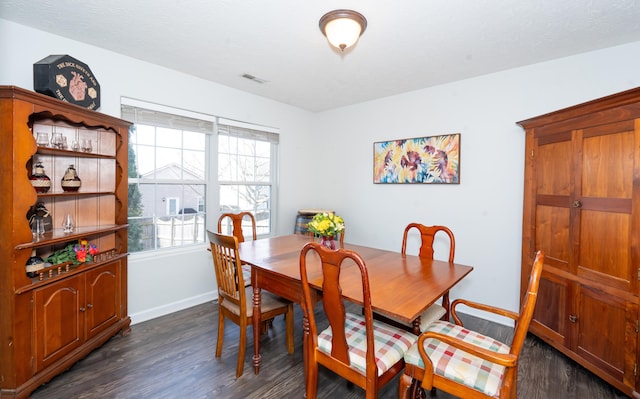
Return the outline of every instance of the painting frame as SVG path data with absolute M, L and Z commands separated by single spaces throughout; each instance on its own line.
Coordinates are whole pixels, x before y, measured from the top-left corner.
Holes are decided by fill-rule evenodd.
M 374 157 L 373 168 L 373 184 L 460 184 L 460 151 L 461 133 L 456 133 L 447 134 L 373 142 Z

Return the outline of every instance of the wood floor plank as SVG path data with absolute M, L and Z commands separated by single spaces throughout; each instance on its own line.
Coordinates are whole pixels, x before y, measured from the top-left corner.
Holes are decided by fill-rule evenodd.
M 227 323 L 221 359 L 215 359 L 217 319 L 217 303 L 206 303 L 169 315 L 132 326 L 132 332 L 126 337 L 116 336 L 65 372 L 34 392 L 31 399 L 109 399 L 246 398 L 275 399 L 302 398 L 304 391 L 304 377 L 302 353 L 301 309 L 295 306 L 295 352 L 291 356 L 286 351 L 284 318 L 278 317 L 267 335 L 261 337 L 262 365 L 260 375 L 254 375 L 252 365 L 253 346 L 249 329 L 244 375 L 239 379 L 235 378 L 239 328 L 232 323 Z M 518 378 L 518 399 L 623 399 L 627 397 L 594 375 L 532 335 L 525 340 Z M 364 399 L 364 391 L 357 387 L 350 386 L 341 378 L 321 367 L 318 383 L 318 399 Z M 502 340 L 511 337 L 513 329 L 467 315 L 464 320 L 466 326 Z M 397 378 L 381 390 L 379 399 L 397 399 Z M 438 391 L 436 399 L 453 399 L 451 395 Z

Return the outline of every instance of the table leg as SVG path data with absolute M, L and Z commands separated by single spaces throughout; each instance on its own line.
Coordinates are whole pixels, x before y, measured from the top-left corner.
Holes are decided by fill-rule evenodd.
M 420 335 L 421 331 L 420 332 L 421 316 L 418 316 L 417 318 L 413 320 L 412 325 L 412 330 L 413 334 L 418 335 Z
M 252 319 L 253 323 L 254 349 L 253 363 L 254 365 L 254 372 L 256 375 L 259 374 L 260 364 L 261 366 L 260 343 L 261 319 L 261 289 L 254 284 L 253 287 L 253 315 Z

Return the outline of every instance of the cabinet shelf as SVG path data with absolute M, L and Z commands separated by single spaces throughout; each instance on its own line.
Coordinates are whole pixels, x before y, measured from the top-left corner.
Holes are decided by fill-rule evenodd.
M 72 197 L 85 196 L 108 195 L 115 195 L 115 192 L 110 191 L 106 192 L 94 191 L 88 192 L 84 192 L 80 191 L 78 192 L 59 192 L 37 193 L 38 198 L 51 197 Z
M 81 239 L 106 233 L 115 232 L 120 230 L 124 230 L 128 228 L 128 224 L 123 225 L 114 225 L 94 227 L 83 227 L 77 228 L 71 233 L 63 233 L 62 229 L 55 229 L 51 232 L 46 233 L 40 238 L 35 239 L 29 243 L 24 243 L 20 244 L 15 247 L 16 250 L 31 249 L 58 244 Z
M 110 159 L 115 159 L 115 156 L 106 155 L 97 153 L 89 152 L 85 152 L 62 149 L 57 149 L 49 147 L 38 146 L 37 149 L 36 154 L 47 155 L 72 156 L 71 157 L 95 158 Z
M 54 272 L 51 277 L 46 277 L 41 280 L 37 277 L 31 278 L 31 284 L 17 288 L 16 290 L 16 294 L 22 294 L 27 292 L 66 278 L 82 273 L 86 271 L 114 261 L 120 259 L 126 258 L 128 254 L 117 254 L 105 260 L 88 262 L 77 265 L 70 265 L 68 271 Z

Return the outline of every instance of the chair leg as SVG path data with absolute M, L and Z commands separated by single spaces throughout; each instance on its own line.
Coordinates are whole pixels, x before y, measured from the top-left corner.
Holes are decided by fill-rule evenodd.
M 318 370 L 318 366 L 315 361 L 310 359 L 307 365 L 307 370 L 305 371 L 306 377 L 306 399 L 316 399 L 317 391 Z M 309 355 L 310 357 L 313 355 Z
M 424 390 L 421 385 L 421 381 L 420 381 L 416 379 L 412 379 L 411 382 L 409 389 L 409 398 L 412 399 L 426 399 L 426 395 Z M 435 393 L 435 387 L 432 391 L 432 394 Z
M 287 311 L 285 315 L 286 329 L 286 340 L 287 350 L 289 354 L 294 354 L 294 322 L 293 303 L 289 303 Z
M 411 377 L 403 373 L 400 377 L 399 381 L 398 396 L 399 399 L 409 399 L 408 396 L 409 392 L 409 388 L 411 384 Z
M 240 323 L 240 333 L 239 344 L 237 364 L 236 374 L 236 378 L 239 378 L 243 373 L 244 360 L 246 349 L 246 342 L 247 326 L 246 321 Z
M 224 315 L 223 315 L 221 310 L 219 308 L 218 319 L 218 331 L 217 338 L 216 353 L 215 355 L 218 359 L 221 355 L 222 347 L 223 346 L 224 332 Z

